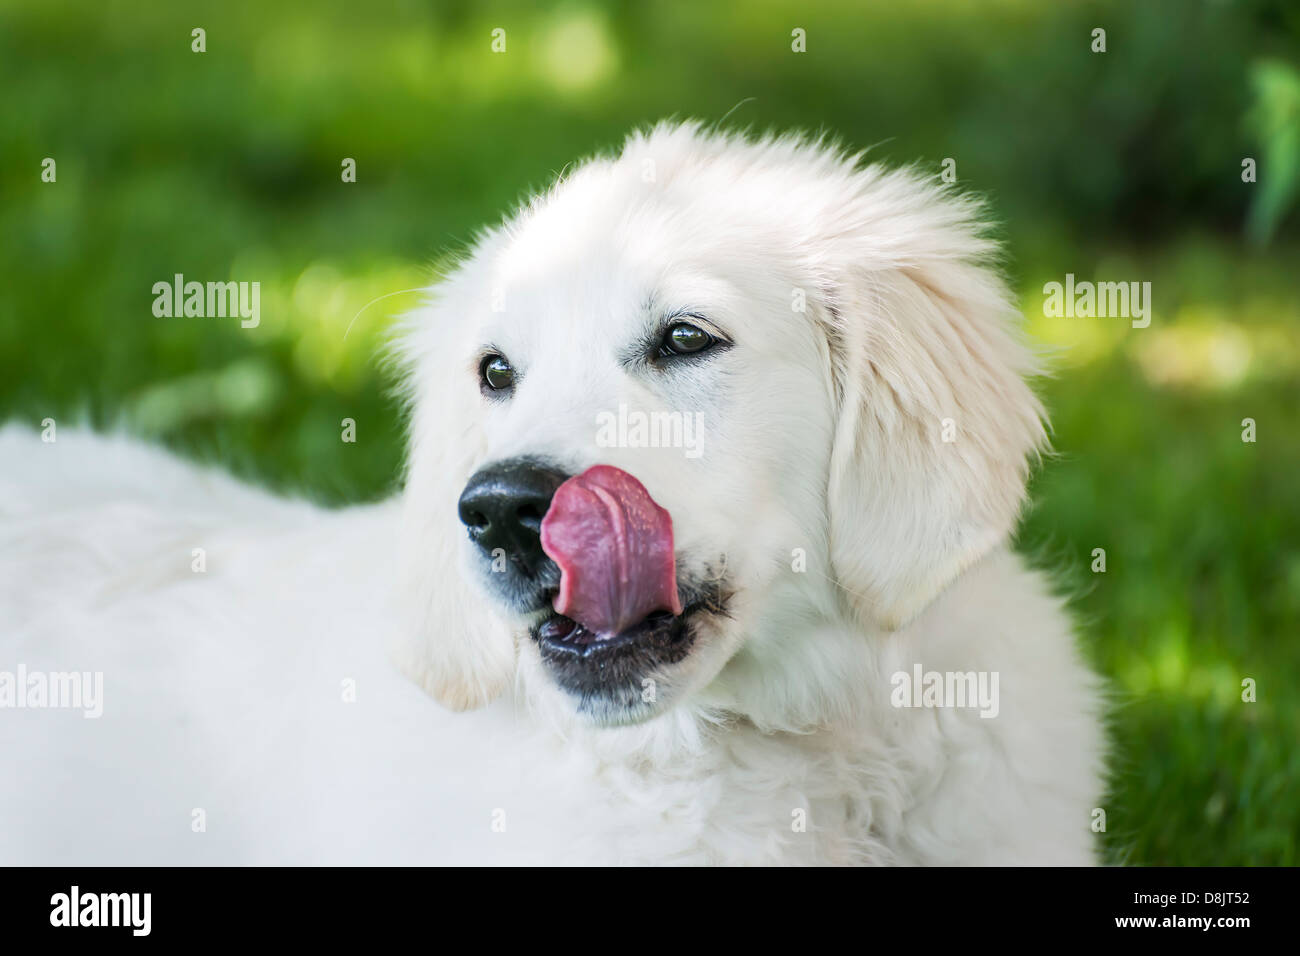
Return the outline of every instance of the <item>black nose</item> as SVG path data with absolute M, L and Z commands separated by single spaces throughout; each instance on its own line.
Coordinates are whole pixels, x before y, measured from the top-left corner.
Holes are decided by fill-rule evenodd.
M 540 544 L 540 526 L 556 490 L 568 477 L 565 473 L 530 460 L 511 460 L 487 466 L 471 477 L 459 500 L 459 517 L 468 529 L 471 540 L 490 554 L 499 549 L 521 570 L 530 575 L 535 575 L 546 559 Z

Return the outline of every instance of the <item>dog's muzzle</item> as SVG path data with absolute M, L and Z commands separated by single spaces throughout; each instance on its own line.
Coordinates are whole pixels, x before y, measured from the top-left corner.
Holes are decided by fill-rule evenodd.
M 538 647 L 542 661 L 555 683 L 578 700 L 580 710 L 617 723 L 653 711 L 653 698 L 645 698 L 647 679 L 682 661 L 690 652 L 697 633 L 695 617 L 725 615 L 728 595 L 715 576 L 702 586 L 695 574 L 678 579 L 670 516 L 633 476 L 609 465 L 595 465 L 574 478 L 543 460 L 518 458 L 491 464 L 472 476 L 459 500 L 459 515 L 482 558 L 488 586 L 513 610 L 532 619 L 527 632 Z

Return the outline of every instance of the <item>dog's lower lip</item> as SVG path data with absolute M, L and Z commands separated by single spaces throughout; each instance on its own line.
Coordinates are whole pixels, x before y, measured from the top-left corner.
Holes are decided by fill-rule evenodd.
M 639 639 L 659 635 L 665 636 L 670 640 L 679 640 L 685 630 L 674 625 L 684 624 L 687 617 L 699 607 L 686 607 L 681 616 L 674 616 L 665 611 L 655 612 L 636 625 L 618 634 L 612 635 L 598 635 L 576 621 L 563 615 L 553 614 L 541 622 L 534 631 L 535 638 L 553 648 L 580 653 L 583 657 L 602 648 L 611 648 L 635 642 Z

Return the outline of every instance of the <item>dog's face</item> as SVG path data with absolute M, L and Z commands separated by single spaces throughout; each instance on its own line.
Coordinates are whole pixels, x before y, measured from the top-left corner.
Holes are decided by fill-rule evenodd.
M 517 630 L 521 655 L 535 662 L 580 711 L 603 721 L 629 721 L 655 713 L 712 678 L 756 625 L 763 602 L 756 600 L 789 574 L 792 550 L 824 547 L 823 483 L 833 431 L 828 353 L 810 321 L 790 309 L 795 281 L 786 249 L 766 248 L 762 257 L 734 255 L 735 223 L 688 215 L 669 201 L 649 201 L 629 213 L 628 202 L 610 204 L 606 189 L 571 195 L 533 220 L 485 266 L 496 300 L 466 322 L 473 331 L 458 343 L 460 379 L 447 388 L 474 392 L 479 403 L 482 455 L 461 496 L 463 567 Z M 635 477 L 671 518 L 681 616 L 654 612 L 619 633 L 599 637 L 552 612 L 561 570 L 539 545 L 540 523 L 560 482 L 597 464 L 613 465 Z
M 727 664 L 746 654 L 762 668 L 805 666 L 810 649 L 792 646 L 791 630 L 834 617 L 891 627 L 912 614 L 958 570 L 1005 532 L 1020 497 L 1024 454 L 1040 437 L 1036 406 L 1013 364 L 988 370 L 983 386 L 1018 386 L 1011 424 L 986 422 L 980 370 L 959 372 L 974 382 L 967 397 L 936 382 L 938 358 L 909 377 L 917 333 L 962 336 L 977 365 L 1012 340 L 975 331 L 932 328 L 964 294 L 996 298 L 996 283 L 977 270 L 948 278 L 966 288 L 932 289 L 941 272 L 912 281 L 858 270 L 854 250 L 835 240 L 838 195 L 816 179 L 831 174 L 825 154 L 805 146 L 798 162 L 766 167 L 734 141 L 707 140 L 681 128 L 640 142 L 615 163 L 590 164 L 477 248 L 409 338 L 416 375 L 406 561 L 418 584 L 419 630 L 439 635 L 425 662 L 411 666 L 439 696 L 460 707 L 482 703 L 515 671 L 537 692 L 600 724 L 649 719 L 708 687 Z M 670 520 L 679 612 L 649 603 L 612 631 L 554 611 L 566 567 L 543 547 L 542 526 L 560 484 L 600 464 L 634 477 Z M 947 394 L 953 418 L 967 413 L 972 445 L 934 463 Z M 588 559 L 600 590 L 638 591 L 643 561 L 603 570 Z M 1015 488 L 990 490 L 984 470 L 1001 468 Z M 870 302 L 878 311 L 877 325 L 847 325 Z M 903 331 L 896 324 L 905 306 L 922 327 Z M 1011 447 L 1017 461 L 996 462 L 999 441 Z

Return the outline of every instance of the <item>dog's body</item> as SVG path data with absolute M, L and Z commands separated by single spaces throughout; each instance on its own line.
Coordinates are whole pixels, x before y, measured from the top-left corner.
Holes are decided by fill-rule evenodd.
M 20 771 L 0 776 L 0 861 L 40 863 L 287 862 L 1090 863 L 1092 812 L 1100 797 L 1099 685 L 1080 660 L 1060 600 L 1006 548 L 1041 427 L 1037 403 L 1022 381 L 1033 366 L 1011 330 L 1002 289 L 977 260 L 989 252 L 965 206 L 905 175 L 860 171 L 831 151 L 790 141 L 743 142 L 680 126 L 632 140 L 620 160 L 588 165 L 504 230 L 490 235 L 408 332 L 413 445 L 406 489 L 398 501 L 336 512 L 275 498 L 131 441 L 63 429 L 52 444 L 13 426 L 0 435 L 0 611 L 6 620 L 1 670 L 104 672 L 103 717 L 39 710 L 0 711 L 0 748 Z M 575 645 L 588 621 L 555 615 L 556 566 L 497 568 L 456 495 L 497 462 L 523 462 L 569 476 L 599 462 L 633 473 L 671 517 L 684 612 Z M 597 417 L 620 406 L 702 410 L 708 440 L 697 460 L 667 448 L 604 447 L 595 437 Z M 898 707 L 898 678 L 916 671 L 997 676 L 996 714 L 970 706 Z M 638 352 L 635 343 L 684 318 L 718 346 L 699 356 Z M 512 379 L 501 395 L 475 379 L 505 355 Z M 409 677 L 462 713 L 443 711 L 387 662 L 386 645 Z

